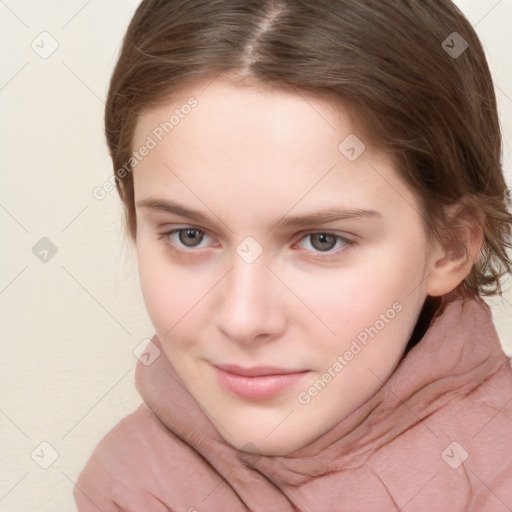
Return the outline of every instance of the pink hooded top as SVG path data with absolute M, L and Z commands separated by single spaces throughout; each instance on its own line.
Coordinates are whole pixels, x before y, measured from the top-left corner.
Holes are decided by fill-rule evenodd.
M 145 403 L 110 430 L 97 446 L 79 477 L 74 493 L 79 512 L 223 512 L 246 511 L 260 512 L 401 511 L 407 512 L 464 511 L 510 512 L 512 508 L 512 373 L 509 360 L 502 350 L 488 306 L 480 300 L 458 296 L 437 311 L 420 341 L 408 350 L 389 378 L 373 396 L 330 430 L 311 443 L 284 456 L 255 455 L 237 450 L 225 441 L 199 405 L 187 391 L 163 352 L 149 367 L 139 362 L 136 371 L 136 385 Z M 156 336 L 151 340 L 161 349 L 160 342 Z

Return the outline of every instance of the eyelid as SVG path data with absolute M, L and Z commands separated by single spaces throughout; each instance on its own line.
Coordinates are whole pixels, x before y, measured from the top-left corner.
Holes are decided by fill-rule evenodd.
M 205 234 L 211 237 L 210 233 L 208 229 L 193 225 L 189 224 L 177 224 L 165 229 L 165 227 L 159 228 L 162 229 L 161 235 L 168 235 L 176 232 L 188 230 L 196 230 Z
M 320 234 L 326 234 L 346 239 L 358 238 L 357 235 L 343 231 L 344 232 L 339 232 L 333 229 L 326 228 L 322 229 L 321 227 L 316 229 L 311 229 L 300 232 L 297 236 L 298 238 L 302 238 L 309 235 Z

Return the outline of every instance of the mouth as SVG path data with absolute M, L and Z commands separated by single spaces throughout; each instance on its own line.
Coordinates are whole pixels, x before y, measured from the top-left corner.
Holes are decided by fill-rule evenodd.
M 247 368 L 234 365 L 214 365 L 212 364 L 220 384 L 225 389 L 236 396 L 253 401 L 258 401 L 268 399 L 276 396 L 303 378 L 310 370 L 304 370 L 290 369 L 262 366 Z

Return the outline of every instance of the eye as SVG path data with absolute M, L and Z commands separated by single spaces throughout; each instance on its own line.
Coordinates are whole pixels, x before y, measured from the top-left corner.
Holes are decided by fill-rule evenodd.
M 345 251 L 351 248 L 356 242 L 343 236 L 327 232 L 315 232 L 306 234 L 300 241 L 298 247 L 315 252 L 321 256 L 326 253 L 326 255 L 331 256 Z M 304 242 L 309 242 L 305 244 Z
M 300 248 L 314 253 L 317 259 L 333 257 L 347 251 L 357 244 L 355 241 L 337 234 L 326 232 L 311 232 L 303 236 L 300 240 L 298 244 Z M 158 240 L 163 240 L 165 244 L 172 250 L 178 253 L 186 253 L 193 254 L 194 250 L 206 248 L 211 244 L 211 237 L 207 235 L 205 231 L 199 228 L 192 226 L 184 226 L 169 230 L 159 235 Z
M 163 233 L 159 236 L 159 240 L 163 239 L 166 245 L 170 246 L 178 251 L 186 252 L 187 249 L 197 249 L 205 247 L 201 244 L 204 240 L 209 238 L 203 230 L 190 226 L 188 227 L 177 228 Z

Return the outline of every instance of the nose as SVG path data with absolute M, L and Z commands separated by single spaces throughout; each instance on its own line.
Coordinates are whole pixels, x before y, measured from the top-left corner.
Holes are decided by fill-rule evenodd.
M 232 261 L 233 267 L 223 280 L 219 291 L 217 317 L 217 327 L 225 336 L 241 344 L 251 344 L 255 342 L 270 341 L 279 337 L 286 328 L 286 313 L 283 301 L 285 295 L 282 289 L 283 285 L 268 267 L 265 259 L 261 257 L 252 263 L 247 263 L 235 253 Z

